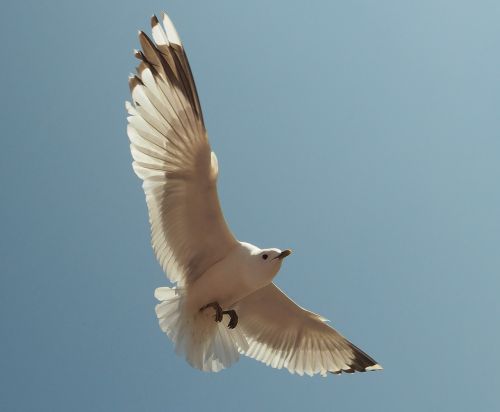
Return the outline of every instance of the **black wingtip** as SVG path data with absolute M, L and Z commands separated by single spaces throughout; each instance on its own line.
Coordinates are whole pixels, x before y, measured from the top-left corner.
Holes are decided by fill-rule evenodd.
M 360 349 L 354 345 L 352 343 L 348 342 L 354 356 L 348 364 L 346 369 L 334 371 L 329 372 L 335 375 L 343 373 L 351 374 L 355 372 L 362 372 L 382 370 L 382 366 L 380 365 L 372 358 Z

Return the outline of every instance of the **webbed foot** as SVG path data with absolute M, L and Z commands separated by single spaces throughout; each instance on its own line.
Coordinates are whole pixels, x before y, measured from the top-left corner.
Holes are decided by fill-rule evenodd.
M 230 320 L 228 324 L 228 328 L 230 329 L 234 329 L 237 326 L 238 322 L 238 316 L 235 310 L 229 310 L 221 312 L 230 316 Z
M 216 322 L 221 322 L 223 318 L 223 311 L 221 307 L 218 302 L 212 302 L 204 306 L 199 309 L 200 312 L 203 311 L 208 308 L 211 307 L 215 310 L 215 314 L 214 317 Z

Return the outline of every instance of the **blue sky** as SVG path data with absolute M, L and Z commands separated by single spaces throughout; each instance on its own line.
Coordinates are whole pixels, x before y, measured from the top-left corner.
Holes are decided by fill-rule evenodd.
M 275 410 L 484 411 L 500 410 L 498 373 L 500 261 L 500 80 L 500 4 L 495 1 L 272 1 L 185 1 L 55 2 L 6 2 L 1 13 L 2 65 L 0 180 L 2 185 L 0 253 L 0 409 L 4 411 L 270 411 Z M 137 29 L 149 29 L 149 16 L 168 10 L 185 44 L 199 91 L 211 142 L 220 162 L 220 197 L 226 217 L 237 238 L 266 247 L 292 248 L 296 252 L 285 263 L 276 281 L 298 303 L 331 319 L 334 326 L 385 366 L 384 372 L 324 378 L 296 377 L 246 359 L 220 374 L 204 374 L 187 366 L 158 327 L 154 312 L 153 289 L 168 284 L 150 249 L 145 201 L 138 179 L 133 175 L 125 127 L 124 101 L 128 98 L 127 76 L 135 67 L 132 49 L 138 47 Z

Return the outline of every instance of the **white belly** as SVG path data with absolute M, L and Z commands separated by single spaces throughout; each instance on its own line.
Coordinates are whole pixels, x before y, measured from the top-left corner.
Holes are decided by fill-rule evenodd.
M 248 282 L 248 276 L 241 276 L 241 274 L 224 272 L 216 269 L 221 269 L 214 266 L 206 272 L 193 284 L 188 287 L 188 305 L 194 309 L 198 309 L 207 304 L 213 302 L 218 302 L 223 309 L 229 309 L 234 303 L 247 296 L 264 285 L 257 284 L 252 282 Z

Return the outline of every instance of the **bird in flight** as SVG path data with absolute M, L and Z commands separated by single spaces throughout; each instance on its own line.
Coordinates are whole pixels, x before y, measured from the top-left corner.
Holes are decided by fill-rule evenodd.
M 383 369 L 378 363 L 329 326 L 326 319 L 297 305 L 272 282 L 291 250 L 274 248 L 262 249 L 249 243 L 238 241 L 227 226 L 219 202 L 217 191 L 218 163 L 216 155 L 211 149 L 193 77 L 185 51 L 175 28 L 167 15 L 162 13 L 162 25 L 156 16 L 151 17 L 152 40 L 143 32 L 138 32 L 142 50 L 134 52 L 139 61 L 136 74 L 129 78 L 132 102 L 127 102 L 128 120 L 127 128 L 135 173 L 142 179 L 149 215 L 153 249 L 160 264 L 175 287 L 156 288 L 155 296 L 158 300 L 156 311 L 160 327 L 174 343 L 177 353 L 183 355 L 192 366 L 202 370 L 216 372 L 228 367 L 243 354 L 276 368 L 303 375 L 351 373 Z

